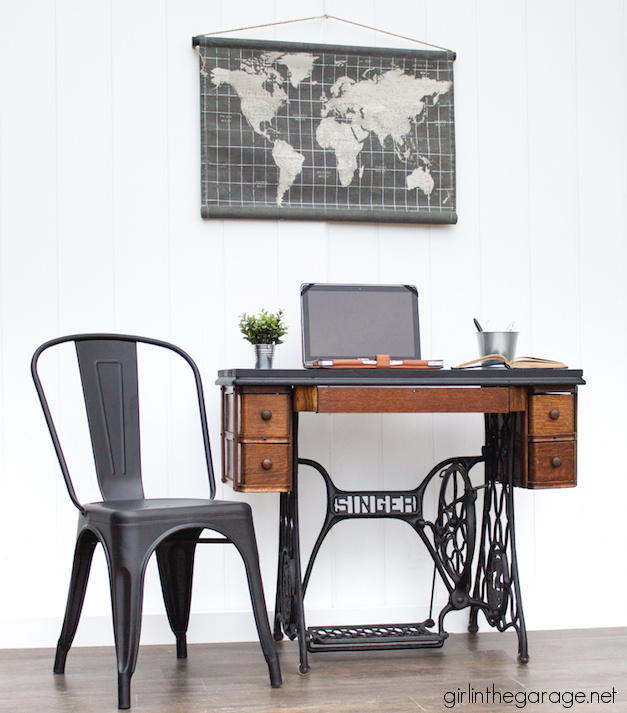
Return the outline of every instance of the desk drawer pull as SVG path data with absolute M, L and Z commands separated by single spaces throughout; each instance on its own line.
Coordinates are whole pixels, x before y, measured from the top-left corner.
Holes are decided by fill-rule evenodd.
M 559 409 L 554 409 L 550 411 L 549 415 L 552 420 L 556 420 L 559 419 L 560 415 L 560 413 Z
M 562 463 L 562 462 L 561 458 L 557 457 L 557 456 L 553 458 L 551 462 L 553 467 L 556 468 L 557 468 L 561 467 Z
M 270 470 L 273 466 L 273 461 L 267 458 L 263 460 L 261 464 L 263 469 L 266 470 Z
M 261 416 L 261 418 L 265 421 L 270 421 L 272 418 L 272 413 L 271 411 L 266 409 L 267 410 L 262 411 Z

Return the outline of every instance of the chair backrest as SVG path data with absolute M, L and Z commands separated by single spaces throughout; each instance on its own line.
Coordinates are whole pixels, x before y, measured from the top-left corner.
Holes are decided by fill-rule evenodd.
M 31 371 L 69 494 L 75 505 L 82 510 L 82 506 L 76 494 L 69 470 L 38 370 L 39 358 L 46 350 L 73 341 L 75 346 L 99 488 L 104 500 L 142 499 L 144 495 L 141 463 L 137 344 L 142 343 L 169 350 L 177 354 L 187 362 L 194 375 L 211 498 L 215 497 L 215 486 L 202 382 L 198 367 L 188 354 L 174 345 L 166 342 L 138 336 L 109 334 L 80 334 L 53 339 L 41 345 L 34 353 L 31 364 Z

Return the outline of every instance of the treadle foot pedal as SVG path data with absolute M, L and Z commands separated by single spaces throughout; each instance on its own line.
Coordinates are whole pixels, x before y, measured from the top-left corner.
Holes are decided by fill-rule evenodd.
M 434 626 L 432 619 L 422 623 L 366 626 L 345 626 L 311 627 L 307 628 L 307 647 L 310 652 L 322 651 L 371 650 L 425 648 L 441 648 L 448 634 L 429 631 L 427 627 Z

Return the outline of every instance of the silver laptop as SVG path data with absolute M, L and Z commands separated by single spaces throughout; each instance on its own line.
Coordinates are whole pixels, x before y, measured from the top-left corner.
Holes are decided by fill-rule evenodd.
M 417 288 L 411 285 L 377 285 L 308 283 L 301 286 L 301 312 L 303 363 L 305 367 L 320 367 L 372 365 L 377 355 L 388 355 L 395 365 L 405 361 L 420 360 L 420 342 Z

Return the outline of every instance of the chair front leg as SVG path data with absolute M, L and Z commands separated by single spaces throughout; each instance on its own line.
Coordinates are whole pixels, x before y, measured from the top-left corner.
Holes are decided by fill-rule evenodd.
M 64 674 L 66 659 L 77 629 L 84 601 L 89 574 L 95 548 L 98 543 L 96 536 L 91 531 L 85 530 L 79 534 L 76 544 L 71 577 L 65 614 L 62 629 L 57 645 L 55 660 L 53 670 L 55 674 Z
M 260 642 L 268 667 L 272 687 L 280 687 L 282 683 L 279 658 L 275 646 L 269 623 L 259 563 L 258 553 L 252 518 L 252 514 L 247 518 L 239 518 L 230 522 L 227 528 L 221 530 L 237 548 L 241 555 L 245 566 L 255 620 Z
M 109 570 L 115 643 L 118 672 L 118 709 L 130 709 L 130 682 L 136 666 L 140 638 L 145 568 L 151 546 L 142 546 L 142 538 L 136 532 L 114 534 L 113 543 L 109 544 Z

